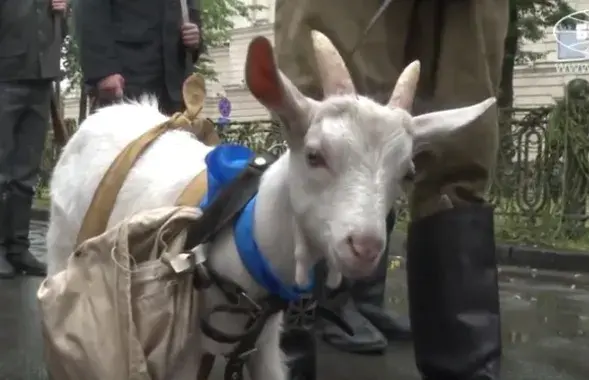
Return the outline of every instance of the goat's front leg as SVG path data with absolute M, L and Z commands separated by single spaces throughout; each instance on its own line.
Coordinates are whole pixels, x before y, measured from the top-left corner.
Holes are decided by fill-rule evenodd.
M 280 346 L 281 329 L 283 314 L 282 312 L 269 319 L 257 343 L 257 351 L 251 354 L 248 360 L 247 366 L 251 380 L 287 380 L 287 370 L 284 362 L 284 358 Z
M 316 260 L 311 256 L 304 238 L 304 236 L 296 221 L 293 225 L 294 229 L 294 238 L 295 248 L 294 252 L 295 262 L 295 283 L 300 286 L 303 287 L 307 286 L 311 280 L 309 276 L 310 272 L 310 269 Z

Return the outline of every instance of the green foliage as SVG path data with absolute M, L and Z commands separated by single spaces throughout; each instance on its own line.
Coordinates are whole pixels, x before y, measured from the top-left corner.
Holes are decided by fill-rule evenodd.
M 516 65 L 542 58 L 543 54 L 525 50 L 522 45 L 526 41 L 537 42 L 544 38 L 547 33 L 552 33 L 552 28 L 559 20 L 575 11 L 566 0 L 511 0 L 510 5 L 517 8 L 517 20 L 510 20 L 516 23 L 518 35 L 518 49 L 515 58 Z
M 557 101 L 548 120 L 548 127 L 546 139 L 550 155 L 556 160 L 566 160 L 569 166 L 574 162 L 576 169 L 582 171 L 576 174 L 589 178 L 589 157 L 588 153 L 589 145 L 589 83 L 582 79 L 574 79 L 565 87 L 565 97 Z M 570 157 L 565 157 L 565 152 Z
M 68 26 L 68 33 L 65 38 L 61 50 L 61 61 L 67 82 L 67 86 L 63 89 L 66 94 L 70 92 L 74 89 L 80 88 L 83 79 L 80 64 L 78 58 L 79 53 L 77 44 L 73 34 L 74 27 L 72 13 L 72 6 L 73 0 L 68 5 L 68 10 L 66 14 Z
M 264 9 L 264 6 L 256 5 L 246 5 L 243 0 L 201 0 L 202 7 L 203 27 L 204 28 L 207 47 L 218 47 L 228 45 L 231 33 L 235 26 L 233 19 L 236 17 L 241 17 L 247 19 L 251 19 L 251 17 L 256 10 Z
M 241 17 L 250 20 L 253 12 L 263 9 L 263 6 L 253 5 L 247 5 L 241 0 L 201 0 L 203 24 L 203 36 L 206 42 L 207 48 L 211 48 L 227 46 L 230 42 L 231 32 L 235 28 L 234 18 Z M 196 66 L 196 71 L 211 80 L 218 81 L 218 75 L 213 67 L 214 61 L 206 55 L 202 55 Z
M 498 106 L 507 109 L 512 108 L 514 95 L 513 86 L 514 69 L 515 65 L 523 64 L 534 61 L 543 57 L 546 53 L 529 50 L 524 48 L 526 42 L 537 42 L 543 39 L 547 33 L 551 33 L 553 27 L 559 20 L 575 11 L 566 0 L 509 0 L 509 21 L 508 32 L 504 44 L 504 54 L 502 72 L 498 97 Z M 502 130 L 502 135 L 510 132 Z M 502 142 L 503 145 L 510 142 Z M 508 120 L 505 125 L 509 124 Z

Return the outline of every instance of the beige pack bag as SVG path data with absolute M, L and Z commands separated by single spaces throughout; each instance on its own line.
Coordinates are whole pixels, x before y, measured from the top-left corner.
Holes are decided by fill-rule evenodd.
M 187 225 L 202 216 L 199 208 L 177 206 L 150 210 L 136 214 L 100 235 L 86 241 L 71 255 L 65 270 L 43 281 L 37 294 L 41 310 L 47 369 L 51 380 L 195 380 L 201 355 L 201 345 L 197 323 L 198 300 L 192 284 L 193 256 L 183 251 Z

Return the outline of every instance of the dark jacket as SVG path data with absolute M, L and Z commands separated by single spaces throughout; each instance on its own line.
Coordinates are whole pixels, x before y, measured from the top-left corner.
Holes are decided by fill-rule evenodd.
M 51 10 L 51 0 L 0 0 L 0 81 L 28 80 L 33 79 L 55 79 L 60 76 L 60 50 L 65 31 L 64 17 L 57 16 Z
M 119 72 L 124 78 L 126 86 L 159 92 L 164 86 L 173 101 L 182 101 L 181 89 L 184 80 L 193 70 L 187 64 L 186 51 L 182 43 L 180 26 L 182 21 L 180 0 L 74 0 L 74 23 L 80 51 L 81 66 L 86 84 L 94 87 L 100 79 Z M 201 16 L 197 0 L 189 0 L 189 19 L 201 28 Z M 191 54 L 192 62 L 196 62 L 204 44 L 201 36 L 201 43 L 199 49 Z

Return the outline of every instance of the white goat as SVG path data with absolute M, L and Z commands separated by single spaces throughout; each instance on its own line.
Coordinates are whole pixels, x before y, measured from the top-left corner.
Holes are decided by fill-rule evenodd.
M 256 203 L 254 233 L 258 246 L 278 275 L 287 283 L 292 283 L 295 276 L 295 261 L 300 261 L 300 271 L 323 257 L 327 259 L 331 267 L 352 278 L 366 276 L 373 270 L 385 246 L 385 217 L 399 193 L 404 176 L 411 170 L 414 149 L 471 123 L 494 103 L 494 99 L 488 99 L 474 106 L 412 117 L 408 111 L 412 102 L 419 73 L 419 62 L 409 65 L 401 75 L 388 105 L 380 105 L 367 97 L 357 96 L 343 61 L 329 40 L 320 33 L 312 32 L 317 60 L 326 100 L 318 101 L 307 98 L 277 69 L 271 44 L 266 38 L 257 37 L 249 45 L 245 70 L 246 83 L 254 96 L 282 121 L 289 149 L 263 174 Z M 49 276 L 63 270 L 74 245 L 83 218 L 99 182 L 115 158 L 128 143 L 156 125 L 166 120 L 153 101 L 142 100 L 137 103 L 124 103 L 103 109 L 88 117 L 65 147 L 54 171 L 51 186 L 51 217 L 47 239 Z M 159 138 L 132 169 L 118 197 L 109 225 L 113 225 L 139 211 L 172 205 L 189 181 L 205 168 L 204 158 L 211 149 L 182 131 L 171 131 Z M 286 378 L 279 347 L 281 315 L 277 315 L 268 322 L 248 366 L 253 380 L 282 380 Z M 237 282 L 253 297 L 264 297 L 267 293 L 250 277 L 239 258 L 229 229 L 207 247 L 210 263 L 215 270 Z M 232 315 L 219 315 L 215 320 L 216 327 L 229 333 L 241 332 L 244 320 Z M 221 293 L 213 287 L 204 291 L 205 309 L 226 302 Z M 233 347 L 205 339 L 203 349 L 215 354 L 228 353 Z M 296 250 L 300 260 L 294 260 L 296 244 L 304 248 Z M 298 275 L 300 283 L 307 280 Z

